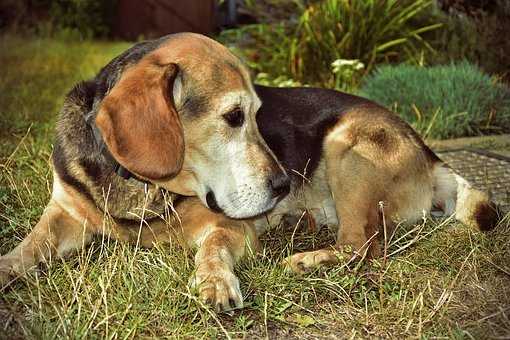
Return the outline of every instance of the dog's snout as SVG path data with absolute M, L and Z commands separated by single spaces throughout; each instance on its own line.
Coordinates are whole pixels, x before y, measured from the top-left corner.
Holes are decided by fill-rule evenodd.
M 280 173 L 276 175 L 273 175 L 269 180 L 269 187 L 271 188 L 273 197 L 279 197 L 277 196 L 283 197 L 289 193 L 290 189 L 290 180 L 289 176 L 284 173 Z

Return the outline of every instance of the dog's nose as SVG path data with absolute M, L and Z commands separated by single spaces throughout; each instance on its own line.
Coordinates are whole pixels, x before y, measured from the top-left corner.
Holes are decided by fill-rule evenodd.
M 269 180 L 269 187 L 271 188 L 272 192 L 272 197 L 276 197 L 280 196 L 282 198 L 289 193 L 290 189 L 290 180 L 289 176 L 284 173 L 280 173 L 276 175 L 273 175 Z
M 209 208 L 214 211 L 220 213 L 222 212 L 222 210 L 219 206 L 216 199 L 214 194 L 212 191 L 208 191 L 208 192 L 206 195 L 206 201 Z

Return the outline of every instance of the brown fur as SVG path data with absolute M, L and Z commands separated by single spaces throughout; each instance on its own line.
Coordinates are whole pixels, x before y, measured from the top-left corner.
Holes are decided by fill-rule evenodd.
M 350 250 L 358 257 L 377 257 L 382 255 L 381 245 L 384 241 L 384 234 L 391 235 L 396 222 L 404 221 L 411 223 L 421 218 L 424 211 L 429 212 L 434 201 L 445 208 L 448 200 L 457 201 L 457 217 L 464 223 L 475 226 L 481 230 L 491 230 L 499 220 L 494 204 L 489 201 L 487 195 L 467 186 L 463 189 L 456 181 L 456 175 L 424 144 L 415 132 L 392 113 L 378 106 L 362 105 L 345 112 L 334 126 L 327 131 L 323 146 L 323 165 L 318 168 L 308 184 L 292 192 L 268 217 L 271 222 L 290 212 L 298 215 L 303 211 L 322 211 L 316 208 L 334 204 L 337 218 L 318 216 L 327 225 L 338 228 L 335 250 L 328 248 L 295 254 L 286 259 L 286 265 L 292 270 L 299 273 L 307 272 L 320 265 L 333 264 L 350 259 Z M 308 207 L 301 207 L 298 201 L 305 201 Z M 457 190 L 463 193 L 457 198 Z

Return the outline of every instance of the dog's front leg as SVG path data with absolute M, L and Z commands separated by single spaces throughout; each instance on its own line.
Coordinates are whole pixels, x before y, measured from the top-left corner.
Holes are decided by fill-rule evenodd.
M 191 285 L 197 289 L 201 299 L 206 303 L 214 306 L 217 312 L 243 307 L 243 299 L 239 284 L 239 281 L 234 272 L 234 267 L 235 261 L 244 255 L 245 251 L 244 230 L 236 228 L 242 228 L 242 226 L 217 225 L 211 228 L 212 230 L 204 232 L 207 234 L 203 240 L 197 240 L 198 250 L 195 257 L 196 271 L 190 281 Z
M 195 258 L 196 271 L 190 282 L 191 286 L 196 288 L 202 301 L 215 307 L 216 311 L 220 312 L 243 307 L 243 300 L 239 285 L 239 281 L 234 272 L 234 266 L 237 260 L 258 247 L 258 240 L 251 222 L 230 219 L 221 214 L 215 213 L 203 206 L 198 199 L 189 199 L 179 205 L 177 210 L 181 219 L 184 236 L 189 244 L 198 248 Z
M 55 201 L 51 200 L 40 219 L 28 236 L 16 247 L 9 253 L 0 257 L 0 288 L 12 278 L 21 276 L 36 266 L 41 262 L 48 262 L 53 257 L 63 257 L 74 250 L 79 249 L 90 242 L 92 237 L 92 233 L 83 222 L 78 221 L 70 215 Z

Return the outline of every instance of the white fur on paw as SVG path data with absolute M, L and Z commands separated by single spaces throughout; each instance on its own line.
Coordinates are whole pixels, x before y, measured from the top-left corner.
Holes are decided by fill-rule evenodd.
M 223 269 L 205 270 L 199 268 L 194 276 L 190 280 L 190 287 L 197 289 L 199 297 L 203 302 L 214 307 L 217 312 L 222 312 L 229 311 L 234 309 L 243 308 L 243 300 L 238 278 L 235 275 L 230 269 Z

